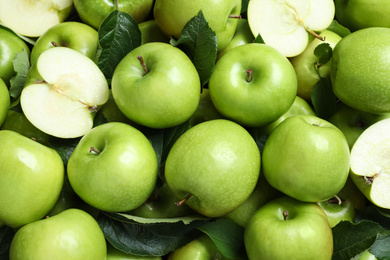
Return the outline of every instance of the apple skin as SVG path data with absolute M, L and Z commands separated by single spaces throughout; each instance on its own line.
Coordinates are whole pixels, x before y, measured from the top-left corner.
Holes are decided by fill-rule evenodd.
M 146 21 L 145 21 L 138 24 L 138 26 L 141 32 L 141 45 L 150 42 L 162 42 L 169 43 L 169 38 L 165 36 L 158 26 L 157 25 L 154 19 Z
M 390 28 L 372 27 L 356 31 L 342 38 L 335 47 L 333 53 L 330 73 L 334 94 L 345 104 L 355 109 L 375 114 L 386 113 L 390 112 L 390 93 L 389 89 L 390 83 L 390 74 L 387 72 L 390 65 Z
M 371 254 L 369 250 L 370 249 L 366 249 L 358 258 L 355 259 L 358 260 L 380 260 L 374 256 L 376 255 Z
M 240 125 L 231 121 L 223 119 L 216 119 L 201 123 L 191 128 L 179 137 L 170 150 L 165 163 L 165 180 L 170 188 L 179 200 L 187 198 L 184 203 L 197 212 L 208 217 L 217 217 L 225 215 L 238 207 L 248 198 L 254 189 L 259 178 L 260 166 L 260 152 L 252 136 Z
M 321 259 L 328 260 L 332 258 L 333 250 L 333 237 L 332 230 L 328 222 L 326 214 L 318 204 L 314 203 L 299 201 L 286 196 L 275 199 L 262 206 L 253 216 L 245 229 L 244 240 L 247 253 L 249 260 L 262 259 Z M 283 211 L 288 211 L 287 220 L 284 220 Z
M 11 104 L 9 92 L 7 87 L 3 80 L 0 77 L 0 126 L 2 126 L 2 125 L 6 119 L 8 111 L 10 107 L 10 102 Z
M 52 217 L 47 218 L 25 225 L 17 231 L 11 243 L 10 250 L 10 260 L 27 259 L 39 259 L 43 260 L 56 259 L 61 260 L 78 259 L 105 260 L 107 252 L 105 238 L 102 231 L 94 218 L 84 211 L 77 209 L 68 209 Z
M 339 129 L 327 121 L 315 116 L 305 115 L 295 115 L 286 119 L 275 128 L 266 141 L 263 151 L 262 157 L 263 173 L 270 185 L 289 196 L 299 200 L 310 202 L 319 202 L 330 198 L 336 195 L 344 186 L 348 177 L 349 173 L 350 152 L 346 138 Z
M 162 260 L 162 257 L 158 256 L 139 256 L 131 254 L 128 254 L 124 252 L 119 250 L 114 247 L 109 243 L 107 243 L 107 256 L 106 260 Z
M 124 123 L 116 122 L 110 122 L 95 127 L 89 132 L 83 136 L 70 156 L 67 167 L 69 181 L 76 194 L 88 204 L 98 209 L 111 212 L 119 212 L 128 211 L 136 208 L 146 201 L 151 194 L 155 186 L 157 178 L 157 156 L 149 140 L 138 130 L 131 126 Z M 94 147 L 98 152 L 90 152 L 91 147 Z
M 225 117 L 242 125 L 252 127 L 261 127 L 274 121 L 287 112 L 293 103 L 297 92 L 297 80 L 293 67 L 286 57 L 274 48 L 264 44 L 254 43 L 238 46 L 231 50 L 221 57 L 216 64 L 210 79 L 209 84 L 210 95 L 215 108 Z M 250 81 L 247 80 L 247 69 L 252 71 Z
M 3 148 L 0 155 L 0 185 L 2 188 L 0 191 L 0 222 L 14 228 L 17 228 L 40 219 L 45 216 L 54 205 L 59 197 L 63 185 L 64 177 L 64 166 L 61 158 L 56 151 L 17 133 L 9 130 L 0 130 L 0 142 Z
M 85 24 L 79 22 L 71 21 L 67 21 L 54 26 L 47 30 L 44 34 L 39 37 L 31 51 L 31 55 L 30 58 L 31 64 L 35 63 L 39 55 L 44 51 L 50 48 L 54 48 L 53 41 L 59 46 L 69 47 L 70 48 L 78 51 L 93 60 L 95 57 L 98 45 L 98 32 L 93 28 Z
M 207 0 L 193 1 L 171 0 L 156 0 L 154 6 L 153 13 L 155 21 L 163 33 L 168 37 L 179 38 L 185 25 L 191 19 L 201 10 L 210 27 L 216 34 L 217 39 L 218 51 L 223 50 L 228 44 L 234 35 L 237 25 L 239 19 L 235 18 L 229 18 L 229 15 L 240 15 L 241 7 L 241 0 Z
M 118 107 L 126 117 L 138 124 L 152 128 L 166 128 L 175 126 L 185 122 L 190 118 L 195 111 L 199 103 L 201 86 L 200 82 L 199 75 L 194 65 L 185 53 L 179 49 L 167 43 L 157 42 L 150 42 L 142 45 L 134 49 L 124 57 L 115 69 L 112 79 L 111 88 L 114 99 Z M 149 73 L 145 73 L 137 56 L 142 56 Z
M 77 12 L 82 21 L 96 29 L 98 29 L 104 20 L 109 14 L 115 10 L 118 10 L 129 14 L 135 19 L 137 23 L 143 22 L 148 16 L 151 12 L 153 7 L 153 0 L 120 0 L 116 1 L 96 0 L 74 0 L 74 5 Z M 115 7 L 116 3 L 117 1 L 118 8 Z
M 336 197 L 331 198 L 331 199 L 319 202 L 318 203 L 324 211 L 326 213 L 329 223 L 332 228 L 342 221 L 349 221 L 353 223 L 355 219 L 356 212 L 353 204 L 347 200 L 342 197 L 339 197 L 340 201 L 340 203 Z

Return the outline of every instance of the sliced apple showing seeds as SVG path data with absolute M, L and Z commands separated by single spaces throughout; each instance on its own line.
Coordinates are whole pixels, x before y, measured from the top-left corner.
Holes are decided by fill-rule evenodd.
M 354 144 L 351 151 L 351 170 L 350 174 L 352 179 L 369 201 L 382 208 L 390 209 L 390 126 L 390 117 L 377 122 L 366 129 L 358 138 Z
M 333 0 L 250 0 L 247 9 L 248 23 L 253 34 L 256 38 L 260 34 L 265 43 L 277 49 L 287 57 L 293 57 L 299 55 L 305 49 L 309 42 L 309 33 L 318 38 L 318 33 L 324 30 L 330 25 L 334 18 L 335 8 Z
M 61 138 L 73 138 L 82 136 L 93 127 L 93 118 L 99 108 L 108 101 L 109 95 L 109 88 L 106 80 L 103 74 L 94 62 L 84 55 L 72 49 L 64 47 L 56 47 L 44 51 L 30 70 L 27 78 L 25 87 L 22 91 L 20 101 L 22 109 L 28 120 L 36 127 L 47 134 Z

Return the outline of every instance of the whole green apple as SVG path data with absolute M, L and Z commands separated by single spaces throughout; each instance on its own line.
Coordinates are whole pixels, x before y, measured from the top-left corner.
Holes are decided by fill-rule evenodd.
M 297 80 L 293 67 L 286 57 L 274 48 L 264 44 L 255 43 L 251 43 L 236 47 L 225 54 L 217 61 L 209 82 L 210 96 L 215 107 L 222 115 L 242 125 L 252 127 L 258 127 L 263 126 L 276 120 L 289 110 L 292 105 L 296 96 L 297 90 Z
M 119 212 L 128 211 L 136 208 L 146 201 L 151 194 L 156 184 L 157 176 L 157 156 L 151 144 L 142 132 L 127 124 L 118 122 L 110 122 L 95 127 L 85 135 L 81 139 L 72 153 L 68 161 L 67 170 L 69 181 L 73 189 L 80 198 L 90 205 L 98 209 L 111 212 Z
M 192 127 L 179 137 L 172 147 L 168 154 L 165 165 L 165 180 L 178 199 L 178 205 L 184 203 L 199 213 L 209 217 L 216 217 L 225 215 L 240 206 L 250 195 L 254 189 L 259 178 L 260 166 L 260 153 L 255 141 L 245 128 L 232 121 L 221 119 L 217 119 L 203 122 Z
M 49 260 L 55 259 L 60 260 L 105 260 L 107 252 L 105 238 L 102 231 L 94 218 L 84 211 L 77 209 L 68 209 L 54 216 L 43 219 L 26 225 L 18 230 L 12 240 L 10 248 L 10 260 L 32 259 Z
M 151 12 L 153 7 L 153 0 L 119 0 L 115 1 L 97 0 L 74 0 L 74 5 L 77 12 L 82 21 L 98 30 L 105 18 L 112 12 L 116 10 L 130 14 L 138 23 L 143 22 L 148 16 Z
M 321 259 L 328 260 L 332 258 L 333 250 L 333 234 L 325 213 L 317 203 L 304 202 L 296 200 L 290 197 L 284 196 L 275 199 L 262 206 L 253 216 L 245 229 L 244 238 L 246 250 L 249 260 L 266 259 L 278 260 L 291 259 L 306 259 L 310 260 L 315 259 Z
M 388 73 L 390 64 L 390 28 L 371 27 L 356 31 L 342 38 L 335 47 L 333 53 L 330 73 L 334 94 L 345 104 L 355 109 L 375 114 L 386 113 L 390 112 L 390 73 Z
M 62 188 L 64 177 L 64 167 L 62 159 L 56 151 L 28 138 L 10 130 L 0 130 L 0 142 L 2 146 L 0 157 L 0 198 L 0 222 L 13 228 L 17 228 L 40 219 L 46 215 L 56 202 L 60 194 Z
M 345 184 L 349 174 L 350 152 L 346 138 L 338 128 L 327 121 L 316 116 L 304 115 L 295 115 L 286 119 L 277 126 L 271 133 L 265 143 L 262 156 L 263 173 L 270 185 L 289 196 L 299 200 L 310 202 L 319 202 L 333 197 L 342 189 Z
M 8 111 L 10 107 L 10 97 L 8 89 L 6 85 L 2 79 L 0 77 L 0 127 L 6 119 Z
M 31 64 L 35 63 L 39 55 L 44 51 L 50 48 L 61 46 L 70 48 L 78 51 L 93 60 L 95 57 L 98 45 L 98 32 L 93 28 L 85 24 L 79 22 L 71 21 L 67 21 L 54 26 L 49 29 L 42 35 L 38 39 L 32 49 L 30 58 Z
M 355 219 L 356 212 L 353 204 L 343 197 L 341 197 L 337 196 L 330 199 L 319 202 L 318 203 L 324 211 L 326 213 L 329 223 L 332 228 L 342 221 L 349 221 L 353 223 Z
M 138 24 L 138 26 L 141 32 L 141 45 L 145 43 L 152 42 L 162 42 L 169 43 L 169 39 L 160 29 L 157 25 L 154 19 L 146 21 L 145 21 Z
M 190 1 L 174 0 L 156 0 L 155 2 L 153 11 L 154 19 L 161 30 L 167 37 L 179 38 L 184 27 L 190 19 L 197 15 L 201 10 L 210 27 L 216 34 L 218 47 L 218 51 L 223 50 L 228 44 L 232 38 L 236 30 L 238 20 L 236 16 L 240 15 L 241 9 L 241 0 L 207 0 Z
M 126 117 L 138 124 L 152 128 L 166 128 L 175 126 L 185 122 L 190 118 L 195 111 L 199 103 L 201 87 L 199 75 L 194 65 L 186 54 L 178 48 L 167 43 L 157 42 L 151 42 L 142 45 L 134 49 L 125 56 L 118 65 L 115 70 L 112 79 L 111 86 L 113 97 L 118 107 Z
M 160 256 L 139 256 L 131 254 L 128 254 L 115 248 L 111 244 L 107 243 L 107 256 L 106 260 L 162 260 L 162 257 Z

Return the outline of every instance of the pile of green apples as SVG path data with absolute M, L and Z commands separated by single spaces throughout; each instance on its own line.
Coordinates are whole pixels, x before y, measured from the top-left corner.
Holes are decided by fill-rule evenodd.
M 0 259 L 71 260 L 168 259 L 172 260 L 223 259 L 257 260 L 314 259 L 390 259 L 390 6 L 386 0 L 369 1 L 365 0 L 186 0 L 48 0 L 42 1 L 14 0 L 0 2 Z

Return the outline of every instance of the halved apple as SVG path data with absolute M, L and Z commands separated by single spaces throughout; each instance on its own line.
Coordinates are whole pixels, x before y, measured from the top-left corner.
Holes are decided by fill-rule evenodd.
M 320 32 L 324 30 L 330 25 L 334 18 L 335 12 L 335 8 L 333 0 L 302 0 L 298 1 L 294 0 L 250 0 L 247 9 L 248 22 L 252 32 L 256 38 L 260 34 L 265 43 L 277 49 L 287 57 L 293 57 L 298 55 L 305 49 L 309 42 L 309 38 L 310 34 L 320 37 L 316 32 Z
M 20 101 L 22 109 L 28 120 L 36 127 L 47 134 L 61 138 L 74 138 L 82 136 L 93 127 L 93 118 L 97 111 L 109 99 L 109 89 L 108 84 L 103 74 L 94 62 L 84 55 L 72 49 L 64 47 L 55 47 L 47 50 L 43 52 L 28 73 L 25 86 L 22 92 Z
M 383 208 L 390 209 L 390 130 L 390 117 L 377 122 L 366 129 L 358 138 L 354 144 L 351 151 L 351 170 L 350 174 L 352 179 L 356 185 L 366 197 L 370 201 L 377 206 Z

